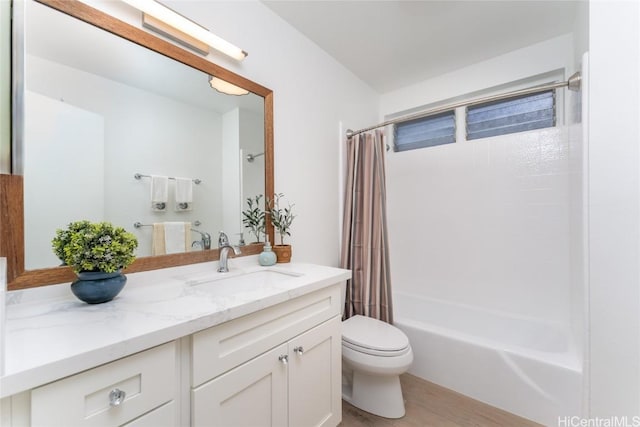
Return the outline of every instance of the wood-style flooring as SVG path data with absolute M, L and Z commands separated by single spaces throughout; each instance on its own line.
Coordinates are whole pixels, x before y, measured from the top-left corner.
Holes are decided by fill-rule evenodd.
M 464 426 L 485 427 L 539 427 L 541 425 L 457 393 L 409 374 L 403 374 L 401 378 L 406 414 L 403 418 L 394 420 L 379 417 L 361 410 L 343 401 L 343 419 L 339 427 L 458 427 Z

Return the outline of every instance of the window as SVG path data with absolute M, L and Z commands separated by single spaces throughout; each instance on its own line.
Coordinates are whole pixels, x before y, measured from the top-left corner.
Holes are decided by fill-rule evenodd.
M 518 97 L 471 106 L 466 109 L 466 120 L 467 140 L 495 136 L 555 126 L 555 91 L 552 90 Z
M 399 123 L 394 126 L 394 152 L 403 151 L 452 143 L 455 142 L 455 111 L 451 110 L 440 114 L 434 115 Z

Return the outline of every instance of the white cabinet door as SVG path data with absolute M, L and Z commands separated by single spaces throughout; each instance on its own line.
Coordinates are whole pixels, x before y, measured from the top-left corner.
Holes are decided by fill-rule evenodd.
M 341 324 L 339 316 L 330 320 L 289 341 L 289 427 L 336 426 L 341 420 Z
M 281 427 L 287 425 L 287 365 L 280 360 L 280 356 L 287 356 L 287 345 L 283 344 L 196 388 L 192 392 L 192 425 L 198 427 L 209 427 L 220 426 L 247 427 L 266 426 Z

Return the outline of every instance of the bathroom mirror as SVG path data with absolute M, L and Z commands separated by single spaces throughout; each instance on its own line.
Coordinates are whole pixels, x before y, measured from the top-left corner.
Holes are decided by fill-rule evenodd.
M 4 185 L 15 197 L 2 200 L 2 207 L 18 227 L 3 233 L 13 240 L 13 248 L 0 243 L 0 256 L 7 256 L 13 268 L 9 273 L 10 290 L 72 280 L 73 274 L 67 267 L 55 267 L 57 261 L 51 252 L 50 241 L 56 228 L 78 219 L 105 220 L 124 227 L 136 235 L 140 243 L 137 261 L 126 271 L 134 272 L 217 259 L 217 250 L 201 250 L 173 255 L 151 256 L 151 223 L 168 221 L 191 221 L 194 229 L 212 234 L 215 245 L 218 230 L 225 230 L 236 243 L 242 230 L 241 211 L 245 197 L 273 193 L 272 92 L 201 57 L 76 1 L 43 0 L 26 2 L 24 21 L 25 25 L 24 74 L 22 108 L 24 115 L 14 145 L 14 176 L 3 176 Z M 190 210 L 177 212 L 173 200 L 173 181 L 169 188 L 169 202 L 164 212 L 155 212 L 150 208 L 150 174 L 193 178 L 193 202 Z M 209 86 L 209 76 L 216 76 L 251 92 L 245 96 L 222 95 Z M 16 205 L 19 198 L 24 221 L 24 233 L 20 236 L 17 230 L 21 219 L 8 204 Z M 259 248 L 246 246 L 243 254 L 254 254 Z M 190 240 L 199 241 L 201 236 L 195 231 Z M 135 229 L 134 222 L 144 225 Z

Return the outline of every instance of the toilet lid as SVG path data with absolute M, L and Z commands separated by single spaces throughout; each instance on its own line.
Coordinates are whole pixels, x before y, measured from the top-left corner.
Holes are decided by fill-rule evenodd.
M 406 335 L 399 329 L 389 324 L 379 320 L 359 315 L 355 315 L 342 323 L 342 341 L 361 348 L 382 351 L 396 352 L 405 349 L 409 347 L 409 341 Z

